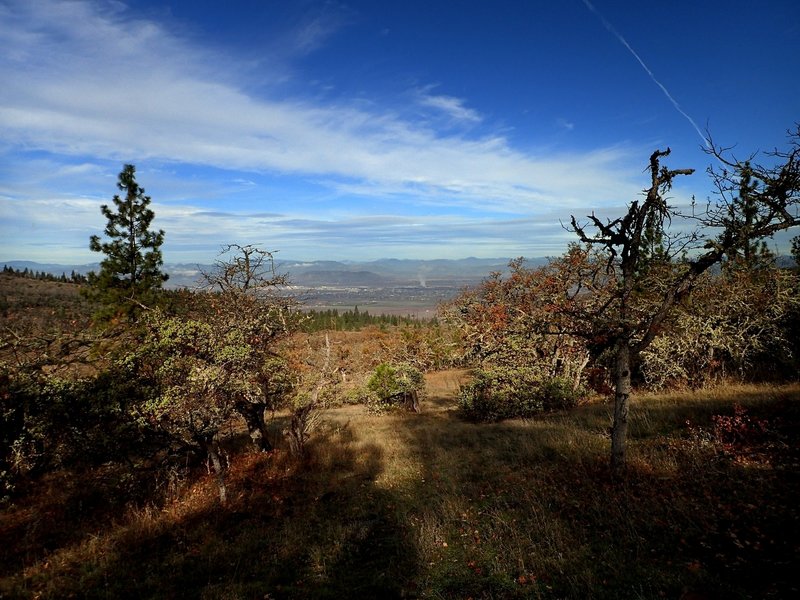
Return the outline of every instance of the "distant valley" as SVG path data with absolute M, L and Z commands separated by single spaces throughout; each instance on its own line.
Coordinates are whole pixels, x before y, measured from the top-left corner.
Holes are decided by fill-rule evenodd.
M 438 304 L 453 297 L 463 288 L 477 284 L 494 271 L 506 272 L 509 258 L 470 258 L 454 260 L 442 259 L 436 260 L 385 259 L 368 262 L 310 261 L 281 260 L 276 258 L 276 271 L 288 275 L 291 291 L 297 295 L 308 308 L 321 309 L 336 308 L 347 309 L 356 306 L 373 314 L 391 314 L 430 317 L 435 315 L 435 309 Z M 164 271 L 170 275 L 166 288 L 194 288 L 199 284 L 201 272 L 213 269 L 212 265 L 172 263 L 164 265 Z M 83 274 L 99 269 L 99 264 L 72 265 L 26 261 L 5 261 L 5 264 L 15 269 L 69 275 L 73 272 Z M 529 265 L 544 264 L 547 259 L 531 259 Z

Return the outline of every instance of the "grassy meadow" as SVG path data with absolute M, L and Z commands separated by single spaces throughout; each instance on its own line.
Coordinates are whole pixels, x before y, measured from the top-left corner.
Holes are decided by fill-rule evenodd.
M 0 514 L 0 597 L 7 598 L 534 598 L 797 598 L 800 551 L 800 455 L 797 444 L 800 422 L 800 386 L 767 387 L 731 386 L 695 392 L 638 396 L 633 404 L 629 468 L 625 481 L 611 482 L 607 462 L 611 407 L 598 399 L 571 411 L 531 420 L 479 425 L 462 421 L 456 409 L 455 392 L 468 373 L 456 370 L 429 373 L 422 413 L 369 414 L 362 405 L 326 410 L 303 459 L 294 461 L 282 447 L 268 454 L 237 450 L 235 431 L 229 443 L 228 504 L 219 504 L 213 477 L 203 468 L 165 478 L 137 495 L 137 482 L 111 464 L 83 472 L 52 472 L 30 486 L 23 500 L 5 507 Z M 280 415 L 272 422 L 276 440 L 285 424 Z

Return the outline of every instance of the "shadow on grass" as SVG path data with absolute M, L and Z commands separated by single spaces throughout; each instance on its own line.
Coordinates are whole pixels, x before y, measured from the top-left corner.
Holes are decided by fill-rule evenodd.
M 11 576 L 23 565 L 29 565 L 63 548 L 78 544 L 105 528 L 111 527 L 128 504 L 145 501 L 164 482 L 153 478 L 153 472 L 147 469 L 133 470 L 127 465 L 109 463 L 95 468 L 69 468 L 45 474 L 35 480 L 22 482 L 19 501 L 0 512 L 0 577 Z
M 221 507 L 209 476 L 185 490 L 180 502 L 162 509 L 142 509 L 118 518 L 117 522 L 96 521 L 97 532 L 63 537 L 58 543 L 17 558 L 0 584 L 0 597 L 36 597 L 237 598 L 296 598 L 401 597 L 403 588 L 413 587 L 418 560 L 403 523 L 397 522 L 392 496 L 373 485 L 383 466 L 380 447 L 356 445 L 348 429 L 328 428 L 316 437 L 301 465 L 279 451 L 272 454 L 248 454 L 236 457 L 228 476 L 229 503 Z M 50 523 L 68 531 L 68 523 Z M 14 544 L 2 531 L 2 542 Z
M 793 567 L 799 561 L 798 467 L 797 463 L 741 462 L 712 453 L 686 436 L 685 418 L 704 423 L 737 400 L 762 413 L 784 415 L 784 433 L 799 423 L 796 393 L 785 398 L 774 394 L 667 401 L 644 400 L 633 408 L 636 432 L 631 442 L 631 467 L 625 481 L 612 483 L 607 469 L 609 406 L 595 405 L 533 421 L 478 425 L 461 421 L 445 394 L 423 406 L 423 413 L 372 417 L 350 410 L 328 420 L 315 434 L 305 459 L 298 464 L 281 451 L 269 454 L 244 453 L 235 457 L 228 478 L 230 503 L 220 507 L 209 476 L 187 482 L 178 502 L 99 519 L 92 534 L 89 516 L 81 528 L 48 546 L 17 554 L 0 585 L 0 596 L 16 597 L 257 598 L 678 598 L 693 592 L 696 598 L 794 597 Z M 2 529 L 0 543 L 17 543 L 31 532 Z
M 410 416 L 397 420 L 396 432 L 421 468 L 420 481 L 408 506 L 408 520 L 417 530 L 417 549 L 423 562 L 420 588 L 431 597 L 516 598 L 706 598 L 793 597 L 799 593 L 792 566 L 800 563 L 800 521 L 796 503 L 800 457 L 792 448 L 800 417 L 797 390 L 751 389 L 664 401 L 645 398 L 633 410 L 630 469 L 624 481 L 612 482 L 608 467 L 610 406 L 593 405 L 527 422 L 513 421 L 481 426 L 462 421 L 452 409 L 427 419 Z M 765 453 L 741 460 L 700 447 L 687 433 L 686 420 L 709 425 L 714 414 L 731 414 L 733 403 L 745 404 L 755 417 L 779 419 Z M 432 408 L 445 411 L 438 401 Z

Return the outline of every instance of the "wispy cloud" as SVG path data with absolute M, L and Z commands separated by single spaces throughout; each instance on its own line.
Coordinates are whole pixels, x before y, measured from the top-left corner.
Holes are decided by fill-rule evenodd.
M 297 25 L 289 34 L 289 45 L 292 53 L 301 54 L 308 54 L 322 47 L 328 39 L 350 22 L 353 17 L 351 11 L 344 6 L 333 2 L 327 2 L 318 7 L 313 9 L 303 15 Z
M 383 214 L 321 217 L 314 213 L 301 211 L 293 215 L 239 211 L 209 211 L 190 205 L 153 203 L 156 216 L 153 226 L 168 231 L 164 250 L 169 262 L 208 262 L 219 247 L 233 240 L 243 244 L 251 243 L 272 249 L 280 249 L 282 258 L 315 259 L 322 257 L 357 260 L 387 257 L 422 258 L 458 258 L 469 255 L 515 256 L 520 255 L 537 256 L 558 254 L 572 236 L 559 227 L 558 216 L 552 212 L 534 217 L 499 217 L 452 215 L 399 216 L 395 214 Z M 35 201 L 19 201 L 0 198 L 0 217 L 4 226 L 26 237 L 29 244 L 24 255 L 17 254 L 12 237 L 0 242 L 0 259 L 23 258 L 51 263 L 55 251 L 62 262 L 92 262 L 98 256 L 87 252 L 89 236 L 103 229 L 104 222 L 96 201 L 54 197 Z M 58 241 L 53 240 L 49 231 L 59 230 Z
M 564 118 L 558 118 L 555 123 L 561 128 L 567 131 L 572 131 L 575 127 L 574 123 Z
M 237 78 L 236 58 L 204 49 L 155 22 L 136 17 L 121 4 L 84 0 L 8 0 L 0 6 L 0 79 L 5 83 L 0 91 L 0 151 L 11 164 L 20 149 L 45 153 L 58 168 L 71 169 L 70 177 L 98 182 L 102 170 L 107 178 L 92 189 L 113 192 L 113 179 L 108 180 L 108 164 L 147 161 L 153 164 L 203 165 L 234 172 L 227 180 L 250 179 L 247 173 L 298 177 L 339 197 L 358 195 L 376 199 L 377 212 L 389 212 L 394 202 L 478 211 L 484 209 L 513 216 L 547 214 L 551 209 L 626 201 L 640 190 L 636 177 L 640 154 L 622 146 L 570 153 L 517 148 L 461 99 L 424 90 L 417 95 L 419 104 L 472 127 L 439 129 L 427 119 L 417 122 L 401 108 L 372 103 L 321 104 L 307 98 L 256 94 Z M 158 224 L 170 232 L 167 244 L 174 248 L 204 240 L 250 240 L 266 233 L 289 244 L 301 240 L 320 246 L 319 222 L 308 233 L 296 223 L 265 214 L 257 208 L 242 213 L 195 205 L 176 192 L 171 199 L 159 197 Z M 3 183 L 1 211 L 25 219 L 35 227 L 50 227 L 38 213 L 53 213 L 53 203 L 66 201 L 51 192 L 56 181 L 46 181 L 48 171 L 35 181 L 32 169 L 28 180 Z M 432 244 L 445 226 L 474 234 L 480 223 L 425 221 L 419 226 L 398 220 L 422 244 L 427 230 Z M 297 49 L 307 52 L 319 46 L 339 24 L 310 19 L 297 38 Z M 90 212 L 88 202 L 69 214 L 82 232 L 103 227 L 96 202 Z M 370 222 L 330 219 L 342 232 Z M 388 233 L 379 239 L 390 246 L 402 236 Z M 265 82 L 273 75 L 268 67 L 262 67 Z M 341 239 L 328 227 L 327 240 Z M 195 192 L 209 196 L 198 182 Z M 240 188 L 255 188 L 246 182 L 237 182 Z M 284 214 L 285 205 L 274 212 Z
M 435 95 L 427 93 L 430 88 L 419 92 L 419 104 L 423 106 L 433 108 L 442 112 L 450 118 L 458 121 L 470 123 L 478 123 L 482 121 L 482 118 L 478 112 L 465 106 L 464 100 L 455 97 L 444 95 Z
M 216 211 L 211 211 L 199 210 L 187 216 L 194 217 L 215 217 L 228 219 L 233 218 L 239 219 L 240 218 L 245 218 L 249 219 L 256 218 L 260 219 L 267 218 L 276 218 L 282 216 L 277 213 L 240 213 Z
M 131 19 L 126 12 L 100 11 L 95 3 L 33 0 L 16 4 L 13 17 L 1 20 L 0 43 L 16 50 L 0 62 L 0 75 L 6 83 L 0 102 L 0 129 L 8 142 L 59 153 L 127 160 L 152 158 L 235 169 L 247 169 L 339 177 L 392 186 L 474 197 L 488 197 L 518 203 L 520 192 L 561 203 L 563 195 L 583 194 L 589 187 L 610 187 L 620 181 L 619 152 L 568 156 L 544 158 L 514 150 L 502 135 L 475 137 L 445 135 L 403 119 L 389 109 L 369 111 L 355 105 L 320 106 L 298 99 L 258 98 L 217 76 L 223 66 L 218 58 L 209 56 L 154 23 Z M 475 121 L 481 118 L 458 99 L 427 94 L 422 101 L 461 120 Z M 14 60 L 12 54 L 27 56 L 26 60 Z

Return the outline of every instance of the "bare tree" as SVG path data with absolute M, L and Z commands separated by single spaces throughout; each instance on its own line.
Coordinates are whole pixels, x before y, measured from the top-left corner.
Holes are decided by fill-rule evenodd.
M 659 163 L 671 150 L 656 150 L 650 157 L 649 168 L 651 181 L 643 201 L 633 201 L 623 217 L 603 221 L 593 213 L 585 224 L 571 217 L 571 228 L 583 243 L 600 248 L 607 258 L 606 276 L 616 281 L 615 290 L 607 302 L 603 303 L 595 316 L 595 337 L 601 336 L 614 355 L 613 377 L 615 392 L 611 450 L 611 467 L 614 474 L 620 474 L 625 465 L 632 368 L 640 352 L 648 347 L 659 333 L 676 305 L 689 296 L 699 277 L 726 257 L 782 230 L 800 225 L 800 125 L 790 135 L 789 150 L 765 153 L 770 165 L 755 163 L 756 154 L 740 160 L 730 156 L 729 149 L 714 145 L 709 136 L 709 152 L 721 166 L 708 169 L 717 189 L 717 201 L 698 214 L 686 215 L 667 203 L 664 194 L 670 190 L 676 176 L 693 174 L 693 169 L 670 170 Z M 647 280 L 654 277 L 651 267 L 656 259 L 670 266 L 657 272 L 657 285 L 647 286 Z M 654 291 L 647 302 L 636 302 L 644 286 Z M 677 220 L 692 225 L 688 231 L 670 227 Z M 745 182 L 748 196 L 746 204 L 737 195 Z M 655 239 L 659 248 L 659 253 L 653 251 Z
M 287 276 L 276 271 L 274 259 L 274 252 L 266 251 L 251 245 L 228 244 L 223 246 L 211 272 L 203 272 L 202 277 L 206 288 L 214 289 L 220 292 L 248 292 L 273 289 L 287 284 Z

